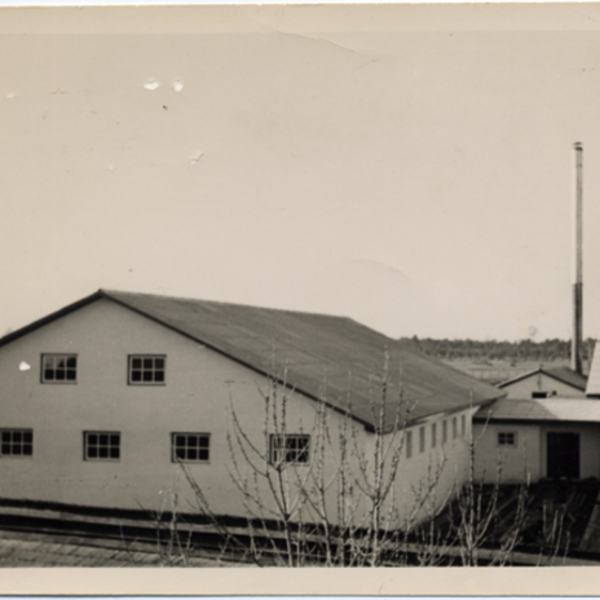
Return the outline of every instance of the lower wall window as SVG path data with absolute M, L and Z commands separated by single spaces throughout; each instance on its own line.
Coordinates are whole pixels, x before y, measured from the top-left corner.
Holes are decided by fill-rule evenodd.
M 498 445 L 503 446 L 516 446 L 516 432 L 498 432 Z
M 33 453 L 33 430 L 29 429 L 0 429 L 0 457 L 31 457 Z
M 117 432 L 90 431 L 84 433 L 84 459 L 94 461 L 94 460 L 105 461 L 116 461 L 120 459 L 120 444 L 121 434 Z
M 283 435 L 275 434 L 271 434 L 270 439 L 270 460 L 271 464 L 275 465 L 283 463 L 289 463 L 304 464 L 309 462 L 310 435 L 300 434 L 289 434 Z
M 172 433 L 171 439 L 172 451 L 172 462 L 205 462 L 209 461 L 210 455 L 210 435 L 206 433 Z

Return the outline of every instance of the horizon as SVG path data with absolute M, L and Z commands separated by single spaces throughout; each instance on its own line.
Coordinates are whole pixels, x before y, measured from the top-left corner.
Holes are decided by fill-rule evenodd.
M 595 102 L 600 95 L 600 6 L 405 5 L 333 6 L 213 6 L 124 9 L 54 8 L 49 22 L 35 9 L 4 9 L 0 30 L 2 149 L 4 235 L 0 237 L 2 279 L 8 283 L 0 300 L 0 331 L 16 330 L 82 298 L 99 287 L 347 316 L 390 337 L 486 340 L 567 339 L 571 338 L 572 144 L 580 139 L 584 148 L 584 338 L 600 338 L 600 234 L 600 169 L 600 119 Z

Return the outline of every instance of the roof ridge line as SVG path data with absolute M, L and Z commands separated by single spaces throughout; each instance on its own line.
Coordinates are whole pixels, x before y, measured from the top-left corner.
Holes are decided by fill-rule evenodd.
M 101 288 L 97 291 L 108 298 L 113 294 L 125 294 L 135 296 L 148 296 L 173 300 L 177 300 L 193 302 L 250 308 L 263 311 L 270 311 L 304 315 L 320 316 L 330 318 L 344 320 L 349 320 L 368 328 L 367 326 L 347 316 L 328 313 L 301 310 L 270 307 L 226 301 L 205 299 L 186 296 L 180 296 L 165 294 L 159 294 L 147 292 L 135 292 L 111 289 Z M 377 332 L 386 337 L 384 333 Z

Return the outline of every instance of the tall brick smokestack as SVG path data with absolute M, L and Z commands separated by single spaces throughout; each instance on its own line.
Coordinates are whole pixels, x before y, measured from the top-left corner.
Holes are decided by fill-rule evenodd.
M 582 374 L 582 341 L 583 293 L 582 270 L 583 212 L 583 145 L 577 141 L 574 145 L 574 187 L 573 210 L 574 244 L 573 297 L 573 317 L 571 351 L 571 369 L 578 373 Z

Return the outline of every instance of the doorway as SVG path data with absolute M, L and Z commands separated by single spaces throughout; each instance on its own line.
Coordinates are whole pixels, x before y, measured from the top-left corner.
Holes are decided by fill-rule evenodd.
M 579 479 L 580 475 L 580 438 L 579 433 L 547 432 L 547 478 L 560 478 Z

